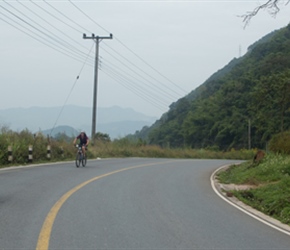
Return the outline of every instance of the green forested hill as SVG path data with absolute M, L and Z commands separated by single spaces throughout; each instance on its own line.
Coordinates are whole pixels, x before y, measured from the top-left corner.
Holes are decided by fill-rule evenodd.
M 276 133 L 290 129 L 290 24 L 286 27 L 271 33 L 250 46 L 246 55 L 238 59 L 233 59 L 230 63 L 210 77 L 206 82 L 186 96 L 171 105 L 169 111 L 165 114 L 151 127 L 146 127 L 135 134 L 137 138 L 147 139 L 150 144 L 157 144 L 163 146 L 200 148 L 213 147 L 225 150 L 232 148 L 238 149 L 251 147 L 260 148 L 265 148 L 266 142 Z

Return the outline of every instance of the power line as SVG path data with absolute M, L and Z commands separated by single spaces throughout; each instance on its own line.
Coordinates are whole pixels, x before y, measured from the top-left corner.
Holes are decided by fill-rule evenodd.
M 142 89 L 142 90 L 145 96 L 146 95 L 152 96 L 150 95 L 156 96 L 156 100 L 157 99 L 164 102 L 165 103 L 167 103 L 167 101 L 172 101 L 172 99 L 165 94 L 164 93 L 163 91 L 155 91 L 151 88 L 148 85 L 146 79 L 139 79 L 136 77 L 128 73 L 123 71 L 122 69 L 111 62 L 108 64 L 107 65 L 105 60 L 104 63 L 103 63 L 106 68 L 109 68 L 109 70 L 115 72 L 115 74 L 119 75 L 121 79 L 122 78 L 125 79 L 130 83 L 137 88 Z
M 164 93 L 164 92 L 171 96 L 173 98 L 177 98 L 180 96 L 174 96 L 167 91 L 171 90 L 174 95 L 178 94 L 176 93 L 177 91 L 170 88 L 171 87 L 166 86 L 161 82 L 156 79 L 146 72 L 139 67 L 134 64 L 127 59 L 115 50 L 113 49 L 108 45 L 107 46 L 117 54 L 120 56 L 134 67 L 135 67 L 152 79 L 156 81 L 165 87 L 165 89 L 162 89 L 158 86 L 154 84 L 152 86 L 153 88 L 157 88 Z M 60 14 L 70 21 L 76 24 L 80 27 L 84 29 L 86 29 L 85 28 L 76 23 L 76 22 L 67 16 L 62 13 L 62 12 L 58 10 L 50 4 L 46 2 L 48 1 L 42 0 Z M 74 7 L 87 17 L 104 30 L 107 31 L 107 30 L 97 23 L 84 12 L 78 7 L 75 4 L 70 1 L 69 1 Z M 136 57 L 136 54 L 132 51 L 120 41 L 123 46 L 124 46 L 132 52 Z M 117 58 L 115 57 L 114 57 L 115 59 Z M 153 68 L 152 65 L 151 68 Z M 158 72 L 159 74 L 161 73 L 159 72 Z M 141 59 L 143 58 L 138 58 Z M 108 51 L 107 53 L 109 53 Z
M 60 14 L 73 23 L 79 27 L 84 31 L 84 30 L 88 32 L 91 32 L 87 30 L 87 29 L 80 25 L 72 19 L 68 17 L 60 11 L 50 4 L 45 0 L 42 1 L 44 2 L 53 9 Z
M 137 91 L 127 85 L 125 81 L 121 80 L 120 79 L 119 77 L 115 75 L 116 74 L 111 72 L 109 73 L 105 71 L 107 70 L 102 70 L 103 74 L 104 73 L 111 78 L 124 87 L 128 89 L 133 93 L 138 96 L 145 101 L 149 103 L 155 107 L 159 109 L 159 110 L 164 112 L 165 108 L 166 107 L 162 105 L 154 100 L 151 99 L 146 96 L 144 96 L 144 94 Z
M 167 77 L 161 73 L 156 69 L 148 63 L 136 53 L 127 46 L 115 35 L 115 40 L 117 41 L 124 47 L 140 60 L 150 68 L 161 76 L 168 81 L 174 86 L 179 89 L 179 90 L 183 92 L 183 94 L 188 94 L 188 92 L 182 88 L 177 84 L 175 83 Z M 99 24 L 93 19 L 83 11 L 75 4 L 70 0 L 68 0 L 73 6 L 85 16 L 89 19 L 95 24 L 106 32 L 110 33 L 109 32 L 109 31 Z
M 71 41 L 75 42 L 77 45 L 82 47 L 86 49 L 87 51 L 87 48 L 82 44 L 75 39 L 68 35 L 57 27 L 50 22 L 46 20 L 41 16 L 36 13 L 20 2 L 20 0 L 16 0 L 17 2 L 31 13 L 32 13 L 47 24 L 59 32 L 64 36 L 68 38 Z
M 68 54 L 65 50 L 57 45 L 50 43 L 50 44 L 45 41 L 41 40 L 42 36 L 41 38 L 38 34 L 31 30 L 26 27 L 25 27 L 9 17 L 2 12 L 0 10 L 0 13 L 8 19 L 12 21 L 21 27 L 29 31 L 31 33 L 27 32 L 23 30 L 6 20 L 1 17 L 0 18 L 0 19 L 16 29 L 27 35 L 32 38 L 39 42 L 56 51 L 60 53 L 77 61 L 80 61 L 80 59 L 75 57 L 76 56 Z M 37 36 L 34 36 L 30 34 L 30 33 L 34 34 Z
M 27 22 L 22 18 L 21 18 L 17 15 L 3 7 L 2 8 L 4 9 L 12 15 L 20 19 L 21 21 L 35 29 L 43 34 L 47 34 L 44 31 L 48 32 L 51 35 L 47 35 L 47 37 L 58 43 L 65 48 L 74 51 L 72 52 L 78 54 L 82 57 L 85 58 L 83 54 L 85 54 L 77 48 L 53 33 L 38 23 L 34 21 L 34 20 L 18 10 L 10 4 L 3 0 L 5 3 L 22 15 L 33 23 L 40 27 L 43 30 L 39 30 L 36 26 L 32 25 Z
M 114 50 L 111 48 L 115 53 L 119 54 L 119 55 L 133 66 L 137 67 L 137 68 L 148 76 L 152 78 L 152 76 L 151 76 L 141 69 L 135 65 L 131 63 L 131 62 L 121 55 L 115 50 Z M 76 24 L 78 23 L 75 22 L 71 19 L 58 10 L 53 7 L 53 6 L 49 4 L 45 1 L 43 2 L 45 2 L 52 8 L 58 12 L 60 14 L 65 17 L 72 22 Z M 164 92 L 162 93 L 166 95 L 167 91 L 162 90 L 162 89 L 157 86 L 153 84 L 153 88 L 157 88 L 158 90 Z M 83 28 L 82 26 L 78 25 L 79 27 Z M 174 98 L 176 97 L 173 97 L 173 95 L 170 96 Z M 154 78 L 153 78 L 153 79 L 157 80 Z M 108 51 L 107 53 L 109 53 Z M 169 93 L 168 95 L 170 95 Z M 115 58 L 116 60 L 116 57 Z
M 83 64 L 79 72 L 79 73 L 76 78 L 68 95 L 60 111 L 59 115 L 58 115 L 54 124 L 51 130 L 50 135 L 50 137 L 52 133 L 61 115 L 68 100 L 77 82 L 78 81 L 81 74 L 83 70 L 87 60 L 88 59 L 93 47 L 94 46 L 92 46 L 88 54 L 86 59 Z
M 167 80 L 180 90 L 184 93 L 182 94 L 188 94 L 188 92 L 182 88 L 177 84 L 175 83 L 167 77 L 161 73 L 156 69 L 148 63 L 133 51 L 129 48 L 117 38 L 116 39 L 116 40 L 132 53 L 139 59 L 149 67 L 165 79 Z
M 145 75 L 158 83 L 159 83 L 165 87 L 165 90 L 160 88 L 158 85 L 152 84 L 153 87 L 159 89 L 157 90 L 161 90 L 165 92 L 170 96 L 174 98 L 179 98 L 176 96 L 176 92 L 167 86 L 166 86 L 161 82 L 151 75 L 139 67 L 138 66 L 127 59 L 115 50 L 111 48 L 114 52 L 120 56 L 127 62 L 132 66 L 136 68 Z M 114 56 L 106 50 L 104 49 L 105 51 L 116 59 L 116 57 Z M 170 89 L 174 95 L 175 93 L 175 96 L 168 92 Z
M 33 29 L 40 33 L 46 38 L 46 37 L 51 39 L 53 41 L 57 43 L 59 45 L 54 44 L 54 46 L 61 47 L 59 46 L 64 46 L 60 48 L 67 52 L 70 50 L 65 46 L 66 45 L 62 42 L 58 40 L 52 36 L 47 34 L 35 26 L 31 24 L 19 16 L 12 12 L 6 8 L 2 6 L 0 6 L 3 9 L 10 14 L 18 19 L 22 22 L 24 23 Z M 70 53 L 74 53 L 80 55 L 78 56 L 83 56 L 83 55 L 79 53 L 72 50 L 71 51 Z M 5 16 L 7 17 L 6 14 Z
M 28 0 L 36 6 L 43 11 L 57 20 L 62 23 L 69 27 L 75 31 L 79 32 L 81 34 L 84 32 L 81 30 L 76 29 L 75 27 L 65 22 L 59 18 L 52 14 L 48 11 L 31 0 Z
M 102 46 L 101 48 L 110 56 L 111 60 L 107 58 L 104 59 L 107 64 L 104 64 L 107 68 L 101 71 L 104 72 L 112 78 L 109 74 L 113 74 L 116 81 L 122 81 L 122 85 L 134 93 L 152 103 L 157 106 L 168 102 L 166 101 L 175 101 L 181 94 L 179 86 L 170 87 L 166 84 L 147 72 L 145 69 L 140 67 L 107 44 L 104 44 L 113 52 L 111 53 Z M 22 28 L 20 28 L 4 19 L 1 17 L 0 19 L 29 36 L 47 46 L 71 58 L 83 62 L 84 57 L 87 54 L 68 41 L 71 41 L 83 48 L 87 48 L 68 35 L 67 32 L 62 32 L 60 28 L 56 26 L 23 4 L 19 0 L 15 0 L 28 11 L 55 30 L 50 30 L 42 26 L 41 22 L 37 23 L 21 11 L 10 5 L 7 1 L 2 0 L 7 4 L 27 19 L 27 20 L 17 15 L 4 7 L 0 6 L 14 18 L 12 19 L 6 15 L 4 15 L 7 19 L 12 21 Z M 75 27 L 79 27 L 87 31 L 87 30 L 68 16 L 64 14 L 47 1 L 43 0 L 43 2 L 60 15 L 74 24 L 72 25 L 65 21 L 39 5 L 35 1 L 29 0 L 31 3 L 57 21 L 62 23 L 78 33 L 84 33 Z M 169 82 L 171 81 L 163 75 L 135 53 L 118 39 L 116 39 L 119 43 L 145 64 Z M 107 30 L 105 29 L 84 12 L 70 0 L 68 0 L 72 5 L 98 26 L 107 32 Z M 84 62 L 92 67 L 92 58 L 89 53 Z M 65 38 L 58 36 L 55 31 L 62 33 Z M 22 25 L 14 20 L 13 19 L 19 20 L 28 27 Z M 120 67 L 114 65 L 114 61 L 121 65 Z M 128 70 L 134 74 L 126 72 Z M 114 68 L 109 66 L 113 64 Z M 23 29 L 27 30 L 28 32 L 24 31 Z
M 115 79 L 119 79 L 123 82 L 124 82 L 128 83 L 126 85 L 132 92 L 136 91 L 135 93 L 139 92 L 139 95 L 146 97 L 149 99 L 156 101 L 157 103 L 161 103 L 165 105 L 167 105 L 167 102 L 161 97 L 163 96 L 158 95 L 158 92 L 155 92 L 151 90 L 144 89 L 144 87 L 137 84 L 127 77 L 125 75 L 121 74 L 111 67 L 107 65 L 106 65 L 102 71 L 106 71 L 106 69 L 112 74 L 116 75 Z
M 96 23 L 94 19 L 93 19 L 84 12 L 76 5 L 70 0 L 68 0 L 74 7 L 89 19 L 93 22 L 99 27 L 103 29 L 106 33 L 111 33 L 103 27 L 97 23 Z
M 176 98 L 170 93 L 168 93 L 168 91 L 165 87 L 165 89 L 160 88 L 159 86 L 154 84 L 150 81 L 147 80 L 139 73 L 132 69 L 128 66 L 120 61 L 117 57 L 108 52 L 106 49 L 103 48 L 101 48 L 115 59 L 120 62 L 124 66 L 135 74 L 143 79 L 145 79 L 148 84 L 151 83 L 153 88 L 154 88 L 158 91 L 162 91 L 165 95 L 172 97 L 170 98 Z M 151 76 L 147 73 L 138 67 L 136 68 L 138 69 L 148 77 L 154 80 L 158 81 L 159 80 L 155 80 L 157 79 Z

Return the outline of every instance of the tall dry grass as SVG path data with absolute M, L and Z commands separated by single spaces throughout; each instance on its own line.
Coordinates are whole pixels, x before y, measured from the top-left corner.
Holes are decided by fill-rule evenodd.
M 19 165 L 28 163 L 28 149 L 29 145 L 33 145 L 33 162 L 37 163 L 51 161 L 74 160 L 76 152 L 76 149 L 73 145 L 73 138 L 67 139 L 65 140 L 61 138 L 57 140 L 53 139 L 49 139 L 40 133 L 34 134 L 27 130 L 16 132 L 4 127 L 0 131 L 0 166 Z M 165 148 L 155 145 L 148 145 L 144 142 L 138 141 L 133 141 L 126 138 L 122 138 L 114 141 L 104 141 L 100 140 L 96 141 L 95 145 L 89 145 L 87 153 L 89 159 L 99 158 L 120 157 L 139 157 L 162 158 L 178 158 L 213 159 L 240 159 L 245 160 L 252 159 L 256 151 L 257 150 L 244 150 L 224 152 L 201 149 L 179 148 L 180 149 Z M 8 161 L 8 146 L 12 147 L 13 162 Z M 47 158 L 47 146 L 51 145 L 50 159 Z

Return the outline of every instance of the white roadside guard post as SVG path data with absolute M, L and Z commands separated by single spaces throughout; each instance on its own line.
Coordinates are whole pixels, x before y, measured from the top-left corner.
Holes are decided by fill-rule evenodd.
M 51 145 L 47 145 L 47 157 L 50 161 L 51 157 Z
M 11 163 L 12 163 L 13 159 L 12 150 L 12 146 L 8 146 L 8 162 Z
M 33 160 L 33 146 L 31 145 L 29 145 L 28 152 L 29 150 L 28 161 L 30 164 Z

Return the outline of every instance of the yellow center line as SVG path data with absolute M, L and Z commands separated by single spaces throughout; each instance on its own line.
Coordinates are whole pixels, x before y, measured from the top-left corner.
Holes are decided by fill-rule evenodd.
M 125 168 L 111 172 L 98 176 L 95 177 L 87 181 L 86 181 L 75 187 L 66 193 L 56 202 L 47 215 L 40 232 L 37 243 L 36 250 L 48 250 L 49 248 L 49 244 L 52 228 L 56 217 L 59 211 L 62 206 L 70 196 L 83 187 L 92 182 L 105 177 L 124 171 L 147 166 L 159 165 L 168 163 L 173 161 L 168 161 L 166 162 L 156 163 L 146 164 L 135 166 Z

